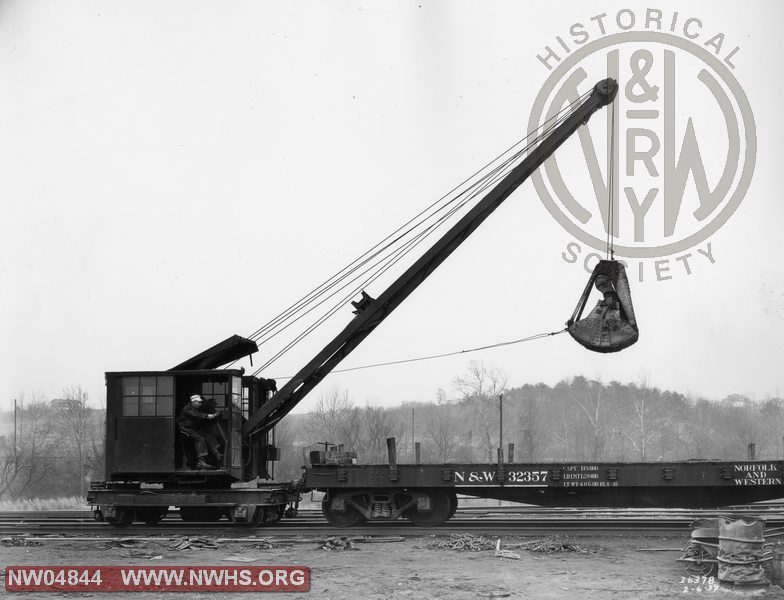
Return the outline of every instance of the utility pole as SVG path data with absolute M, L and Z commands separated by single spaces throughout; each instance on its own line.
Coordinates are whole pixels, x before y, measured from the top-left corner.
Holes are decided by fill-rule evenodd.
M 416 460 L 416 456 L 415 445 L 416 447 L 415 438 L 415 408 L 412 404 L 411 414 L 412 414 L 411 420 L 412 428 L 411 434 L 412 438 L 412 450 Z
M 17 401 L 18 400 L 14 399 L 14 440 L 13 444 L 14 452 L 14 457 L 16 460 L 17 454 Z
M 503 394 L 499 394 L 499 449 L 503 450 Z

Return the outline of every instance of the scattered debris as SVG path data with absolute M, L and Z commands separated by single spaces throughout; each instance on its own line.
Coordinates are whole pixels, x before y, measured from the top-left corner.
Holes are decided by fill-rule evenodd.
M 282 545 L 301 544 L 323 544 L 331 538 L 299 537 L 291 538 L 275 538 L 274 542 L 265 538 L 256 538 L 240 540 L 225 540 L 219 539 L 215 541 L 237 541 L 246 543 L 251 542 L 257 542 L 261 544 L 273 544 L 278 547 Z M 348 538 L 354 543 L 374 543 L 403 542 L 407 538 L 403 536 L 352 536 Z
M 38 546 L 41 544 L 39 542 L 20 536 L 13 536 L 0 539 L 0 545 L 5 546 Z
M 560 540 L 556 538 L 546 538 L 541 540 L 537 540 L 511 545 L 513 547 L 527 550 L 538 553 L 551 554 L 560 552 L 595 553 L 596 549 L 585 546 L 581 546 L 564 540 Z
M 499 537 L 496 541 L 480 536 L 475 536 L 471 534 L 452 534 L 448 539 L 435 542 L 428 547 L 433 548 L 476 552 L 488 550 L 495 550 L 495 556 L 503 558 L 520 559 L 519 555 L 507 549 L 501 549 L 501 541 Z M 517 548 L 540 553 L 550 554 L 560 552 L 596 553 L 596 549 L 578 545 L 573 543 L 555 538 L 548 538 L 540 540 L 535 540 L 528 542 L 506 544 L 507 548 Z
M 500 538 L 496 540 L 494 557 L 497 557 L 518 560 L 522 557 L 518 554 L 505 549 L 501 550 L 500 545 L 501 541 Z
M 72 537 L 62 536 L 15 536 L 11 538 L 0 538 L 0 544 L 13 545 L 20 545 L 10 541 L 23 539 L 29 542 L 25 545 L 39 545 L 39 543 L 64 542 L 70 543 L 81 542 L 91 543 L 95 542 L 106 543 L 108 548 L 116 546 L 130 548 L 141 542 L 153 542 L 160 544 L 169 542 L 179 544 L 185 540 L 181 537 L 165 537 L 161 536 L 151 537 L 128 537 L 124 538 L 93 536 L 76 536 Z M 208 541 L 204 538 L 191 538 L 192 546 L 197 547 L 216 548 L 212 545 L 198 545 L 203 544 L 237 543 L 244 544 L 258 543 L 262 549 L 264 545 L 273 544 L 277 547 L 294 544 L 320 544 L 325 542 L 323 537 L 305 537 L 275 538 L 274 542 L 266 538 L 247 537 L 231 538 L 216 538 Z M 349 538 L 355 543 L 377 543 L 402 542 L 406 540 L 406 536 L 356 536 Z M 202 540 L 199 543 L 193 540 Z
M 261 540 L 249 546 L 249 548 L 253 549 L 268 550 L 274 549 L 275 545 L 272 541 L 268 540 Z
M 168 549 L 174 550 L 185 550 L 193 548 L 201 548 L 216 549 L 220 546 L 203 538 L 196 537 L 194 538 L 186 538 L 179 541 Z
M 184 550 L 189 548 L 190 544 L 189 540 L 185 539 L 187 540 L 182 540 L 175 544 L 171 546 L 170 545 L 170 549 L 175 550 Z
M 127 548 L 135 548 L 138 540 L 134 538 L 120 538 L 118 539 L 110 540 L 106 547 L 110 548 L 114 547 Z
M 494 549 L 495 543 L 490 539 L 466 533 L 464 534 L 451 534 L 448 539 L 435 542 L 428 546 L 432 548 L 454 550 L 457 551 L 467 551 L 476 552 Z
M 148 542 L 162 542 L 171 541 L 178 538 L 173 538 L 157 536 L 153 537 L 145 537 L 139 536 L 120 538 L 117 537 L 91 536 L 45 535 L 33 536 L 31 535 L 26 538 L 32 541 L 39 541 L 48 543 L 55 542 L 64 542 L 68 543 L 83 542 L 91 543 L 96 542 L 113 544 L 119 542 L 127 543 Z M 245 541 L 240 539 L 235 541 Z
M 330 536 L 326 540 L 321 546 L 322 549 L 329 550 L 352 550 L 356 549 L 352 540 L 348 537 Z

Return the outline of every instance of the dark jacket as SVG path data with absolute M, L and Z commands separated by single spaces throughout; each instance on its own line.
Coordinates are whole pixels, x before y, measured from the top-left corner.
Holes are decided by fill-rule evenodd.
M 189 429 L 200 429 L 208 418 L 208 415 L 197 409 L 192 402 L 189 402 L 183 409 L 177 418 L 177 423 L 179 427 Z

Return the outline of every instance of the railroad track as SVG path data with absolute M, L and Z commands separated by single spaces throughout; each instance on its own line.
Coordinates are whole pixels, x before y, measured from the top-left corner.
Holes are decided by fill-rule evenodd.
M 784 515 L 784 501 L 765 501 L 760 503 L 727 506 L 720 509 L 690 509 L 624 508 L 582 508 L 578 507 L 552 508 L 530 505 L 476 506 L 461 506 L 456 513 L 456 518 L 487 518 L 494 515 L 519 515 L 528 517 L 545 516 L 571 516 L 598 517 L 603 516 L 615 518 L 627 516 L 638 517 L 645 515 L 656 516 L 681 516 L 693 518 L 731 514 Z M 8 521 L 23 521 L 27 522 L 42 521 L 50 522 L 56 520 L 71 521 L 79 519 L 89 521 L 94 520 L 92 510 L 35 511 L 0 511 L 0 523 Z M 318 508 L 299 508 L 298 517 L 319 519 L 322 511 Z M 167 519 L 177 518 L 178 510 L 172 509 Z
M 95 521 L 90 511 L 0 512 L 0 537 L 23 536 L 115 537 L 113 538 L 200 536 L 234 538 L 316 536 L 413 536 L 446 535 L 457 532 L 467 532 L 477 535 L 497 536 L 502 535 L 626 535 L 633 534 L 650 536 L 682 533 L 689 530 L 694 519 L 728 514 L 764 517 L 769 527 L 784 527 L 784 503 L 765 503 L 760 504 L 729 507 L 724 510 L 640 509 L 546 509 L 526 506 L 484 507 L 468 507 L 460 509 L 452 519 L 443 525 L 431 528 L 416 527 L 408 521 L 374 522 L 346 529 L 336 528 L 328 524 L 317 510 L 309 509 L 300 510 L 297 517 L 285 518 L 277 523 L 253 528 L 236 526 L 225 520 L 205 523 L 182 522 L 175 510 L 156 526 L 148 526 L 138 523 L 124 529 L 118 529 L 106 523 Z

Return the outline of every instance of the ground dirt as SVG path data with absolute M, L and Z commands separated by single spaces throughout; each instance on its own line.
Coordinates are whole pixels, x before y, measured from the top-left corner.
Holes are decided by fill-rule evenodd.
M 497 557 L 493 548 L 476 551 L 449 549 L 450 537 L 406 537 L 399 541 L 372 543 L 355 543 L 353 549 L 323 549 L 319 542 L 299 539 L 295 544 L 268 538 L 270 544 L 254 542 L 219 542 L 217 549 L 198 547 L 176 550 L 177 541 L 122 542 L 48 540 L 37 545 L 9 545 L 8 540 L 0 546 L 0 565 L 129 565 L 152 566 L 192 565 L 242 566 L 247 565 L 303 565 L 311 568 L 311 588 L 309 593 L 270 593 L 287 600 L 310 599 L 393 599 L 562 598 L 583 600 L 617 598 L 649 599 L 670 598 L 774 598 L 784 600 L 784 590 L 776 586 L 750 589 L 736 589 L 688 582 L 677 551 L 641 551 L 646 548 L 680 548 L 687 542 L 686 537 L 589 537 L 553 538 L 576 546 L 577 551 L 533 552 L 519 545 L 544 538 L 502 537 L 501 549 L 517 554 L 519 558 Z M 224 600 L 229 597 L 248 598 L 248 594 L 226 593 L 69 593 L 48 594 L 32 593 L 6 595 L 28 599 L 57 596 L 68 597 L 109 597 L 115 600 L 167 597 Z

